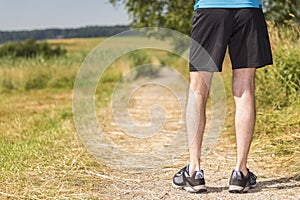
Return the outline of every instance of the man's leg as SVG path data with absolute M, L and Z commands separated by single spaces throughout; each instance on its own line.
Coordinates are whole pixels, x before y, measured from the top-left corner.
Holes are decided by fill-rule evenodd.
M 248 172 L 246 167 L 247 163 L 247 159 L 251 143 L 254 130 L 256 114 L 255 111 L 255 68 L 245 68 L 243 69 L 237 69 L 233 70 L 233 91 L 234 99 L 236 107 L 235 118 L 235 126 L 237 146 L 237 162 L 235 168 L 236 170 L 240 170 L 246 177 Z
M 212 76 L 212 72 L 190 72 L 190 84 L 188 100 L 187 104 L 186 117 L 186 122 L 189 144 L 190 161 L 189 170 L 190 176 L 196 170 L 200 170 L 200 164 L 201 148 L 204 130 L 205 129 L 206 117 L 205 112 L 206 104 L 209 92 L 210 84 Z

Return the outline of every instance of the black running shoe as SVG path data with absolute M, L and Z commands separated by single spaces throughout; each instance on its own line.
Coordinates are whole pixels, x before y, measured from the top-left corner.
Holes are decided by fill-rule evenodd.
M 234 193 L 243 193 L 248 191 L 250 187 L 250 173 L 247 174 L 247 176 L 244 176 L 242 172 L 237 170 L 233 170 L 233 171 L 230 178 L 229 187 L 229 192 Z
M 189 192 L 193 193 L 202 192 L 206 192 L 207 190 L 205 184 L 204 175 L 203 170 L 197 171 L 195 171 L 190 177 L 189 175 L 187 171 L 188 171 L 188 166 L 183 167 L 178 173 L 175 174 L 173 178 L 172 185 L 173 187 L 179 189 L 183 189 Z
M 249 176 L 250 189 L 253 188 L 255 188 L 257 183 L 256 180 L 257 178 L 255 174 L 253 173 L 248 169 L 247 168 Z

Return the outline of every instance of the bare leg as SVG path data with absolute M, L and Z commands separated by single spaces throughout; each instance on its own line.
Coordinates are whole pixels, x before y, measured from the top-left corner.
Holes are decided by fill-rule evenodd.
M 254 130 L 256 114 L 255 113 L 255 72 L 256 68 L 248 68 L 244 69 L 239 69 L 233 70 L 233 93 L 236 107 L 235 118 L 235 126 L 237 146 L 237 161 L 235 169 L 242 171 L 245 176 L 247 175 L 247 159 L 251 143 Z
M 209 91 L 211 79 L 213 74 L 209 72 L 190 72 L 190 84 L 188 100 L 187 105 L 186 117 L 187 129 L 189 144 L 190 161 L 189 172 L 191 174 L 196 170 L 200 170 L 200 164 L 201 148 L 206 119 L 205 113 L 205 109 Z

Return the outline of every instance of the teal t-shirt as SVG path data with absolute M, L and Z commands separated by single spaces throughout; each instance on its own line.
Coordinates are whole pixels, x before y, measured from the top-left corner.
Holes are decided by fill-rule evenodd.
M 260 8 L 262 7 L 261 0 L 222 0 L 196 0 L 196 2 L 194 6 L 194 10 L 198 9 L 199 8 Z

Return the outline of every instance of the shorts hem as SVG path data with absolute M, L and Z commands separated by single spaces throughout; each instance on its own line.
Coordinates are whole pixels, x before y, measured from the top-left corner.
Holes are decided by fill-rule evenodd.
M 236 69 L 249 68 L 261 68 L 265 67 L 269 65 L 271 65 L 274 63 L 272 62 L 267 62 L 262 64 L 258 63 L 254 64 L 250 64 L 246 66 L 242 66 L 236 67 L 232 66 L 232 70 Z
M 218 70 L 204 69 L 190 69 L 189 72 L 222 72 L 222 70 Z

